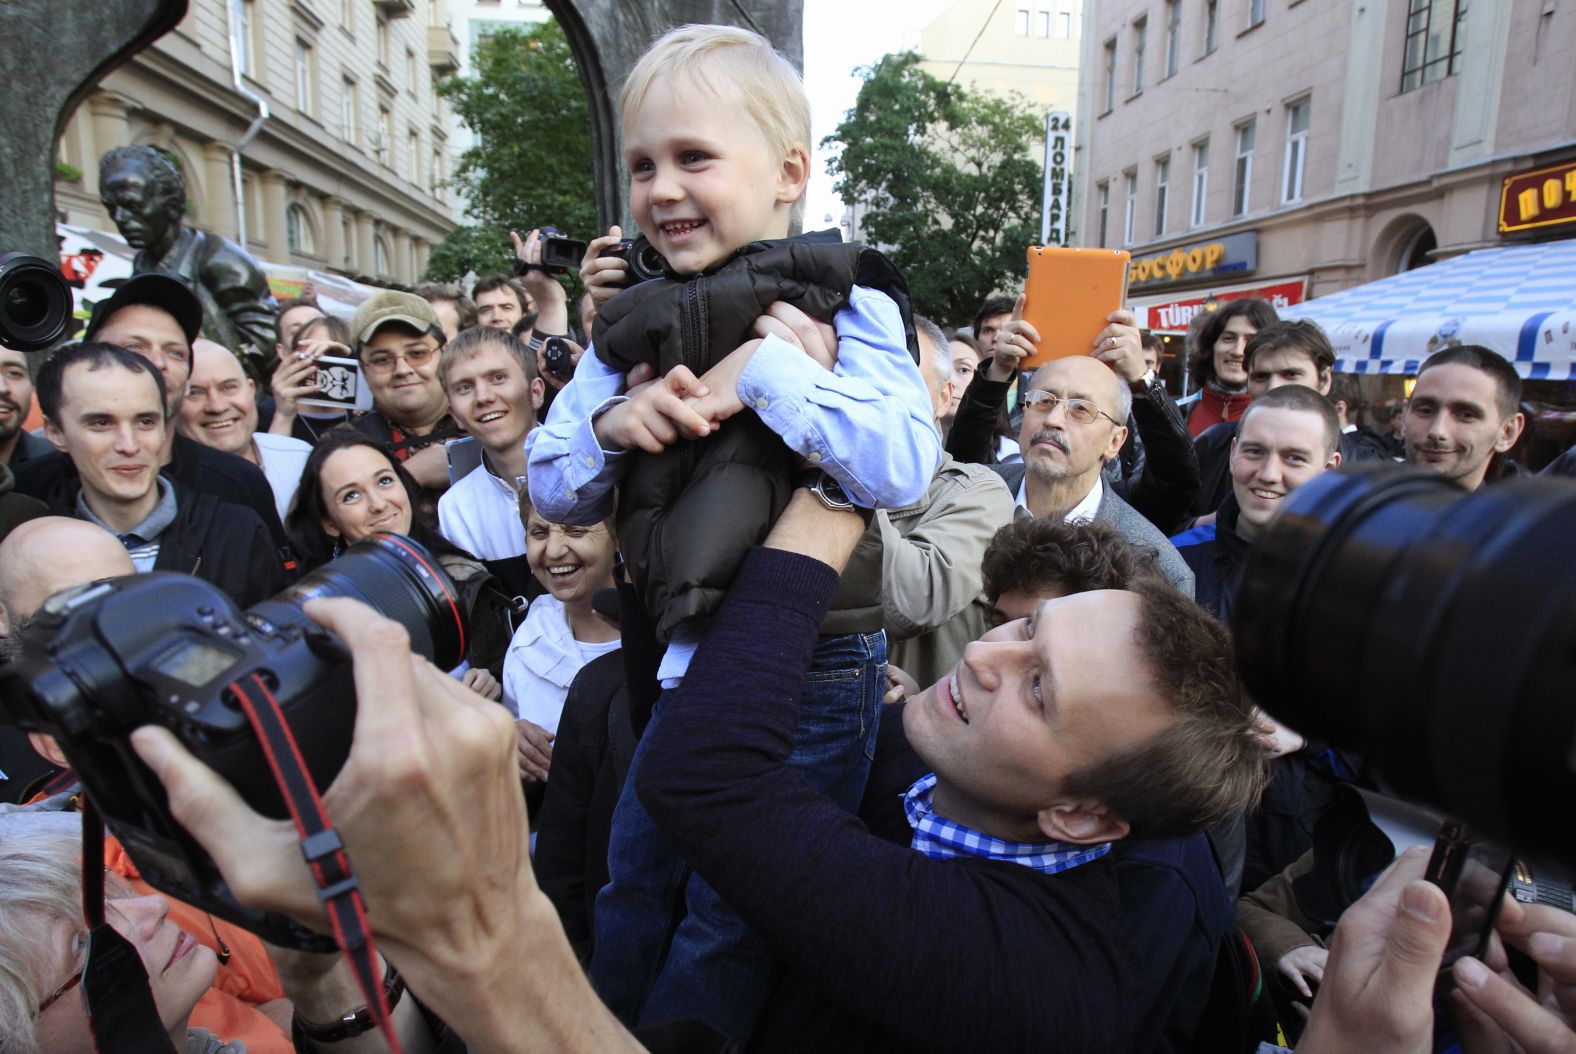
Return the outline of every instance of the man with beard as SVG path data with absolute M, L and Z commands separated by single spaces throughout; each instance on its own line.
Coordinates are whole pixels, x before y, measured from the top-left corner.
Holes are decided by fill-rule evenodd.
M 1103 466 L 1118 455 L 1129 429 L 1124 425 L 1133 404 L 1131 390 L 1108 365 L 1092 357 L 1077 356 L 1053 361 L 1037 370 L 1023 396 L 1024 415 L 1020 438 L 1023 463 L 992 466 L 1015 493 L 1017 505 L 1031 515 L 1068 522 L 1093 521 L 1112 525 L 1130 541 L 1155 551 L 1159 571 L 1184 594 L 1192 597 L 1195 577 L 1163 534 L 1102 481 Z
M 54 450 L 42 436 L 34 435 L 23 428 L 23 423 L 31 408 L 33 396 L 33 383 L 24 353 L 0 346 L 0 464 L 13 468 L 35 457 L 49 454 Z

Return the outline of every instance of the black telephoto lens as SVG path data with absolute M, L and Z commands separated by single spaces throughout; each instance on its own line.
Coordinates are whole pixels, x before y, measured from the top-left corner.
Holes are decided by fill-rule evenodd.
M 19 351 L 35 351 L 53 346 L 63 338 L 72 315 L 74 302 L 70 288 L 61 274 L 58 265 L 39 257 L 13 252 L 0 257 L 0 345 Z
M 1528 478 L 1495 483 L 1470 494 L 1433 473 L 1384 465 L 1326 473 L 1297 490 L 1250 552 L 1237 598 L 1234 627 L 1239 665 L 1249 692 L 1270 713 L 1307 736 L 1359 751 L 1400 791 L 1437 807 L 1522 848 L 1576 863 L 1564 823 L 1576 795 L 1576 558 L 1576 485 L 1564 479 Z

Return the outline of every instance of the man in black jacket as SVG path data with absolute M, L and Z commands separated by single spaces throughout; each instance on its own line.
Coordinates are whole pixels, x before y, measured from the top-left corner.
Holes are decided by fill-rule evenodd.
M 202 309 L 195 295 L 179 279 L 160 273 L 144 273 L 133 277 L 117 289 L 114 295 L 96 305 L 84 339 L 113 343 L 144 358 L 160 374 L 170 419 L 184 398 L 192 363 L 192 343 L 201 332 Z M 294 565 L 268 482 L 259 468 L 242 458 L 200 444 L 168 428 L 157 461 L 163 475 L 197 493 L 250 508 L 267 528 L 270 550 L 281 568 L 293 569 Z M 70 460 L 55 453 L 33 458 L 17 469 L 17 491 L 41 499 L 55 514 L 71 516 L 78 483 Z
M 163 379 L 148 361 L 114 344 L 94 342 L 68 346 L 56 352 L 40 371 L 37 391 L 48 440 L 70 461 L 78 478 L 68 485 L 70 515 L 103 526 L 124 543 L 138 571 L 169 570 L 193 574 L 220 587 L 242 608 L 275 594 L 286 582 L 263 523 L 252 510 L 197 493 L 159 474 L 159 460 L 168 427 Z

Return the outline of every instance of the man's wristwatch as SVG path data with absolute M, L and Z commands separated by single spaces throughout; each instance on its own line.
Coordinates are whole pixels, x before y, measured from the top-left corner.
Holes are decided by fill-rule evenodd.
M 798 476 L 797 485 L 809 489 L 827 508 L 837 511 L 858 511 L 840 483 L 822 468 L 810 468 L 802 471 Z

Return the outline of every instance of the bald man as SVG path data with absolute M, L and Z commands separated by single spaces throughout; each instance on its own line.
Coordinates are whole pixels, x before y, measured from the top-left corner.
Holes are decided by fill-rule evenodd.
M 182 434 L 206 446 L 242 458 L 261 468 L 273 493 L 277 512 L 282 521 L 286 517 L 312 445 L 293 437 L 259 432 L 255 382 L 247 376 L 237 357 L 219 343 L 200 338 L 193 342 L 193 363 L 184 395 L 177 408 L 176 429 Z
M 1020 513 L 1070 523 L 1094 521 L 1112 525 L 1130 541 L 1156 551 L 1159 568 L 1180 591 L 1192 597 L 1195 576 L 1165 536 L 1101 480 L 1104 464 L 1118 456 L 1128 433 L 1125 423 L 1131 410 L 1132 390 L 1107 364 L 1090 356 L 1073 356 L 1053 361 L 1037 370 L 1023 396 L 1024 415 L 1019 440 L 1024 462 L 993 466 L 1014 493 Z
M 131 574 L 134 569 L 128 552 L 115 536 L 93 523 L 64 517 L 42 516 L 15 527 L 0 545 L 0 663 L 13 660 L 20 649 L 17 637 L 49 596 L 59 591 L 89 582 Z M 14 803 L 26 798 L 27 787 L 53 770 L 39 759 L 40 753 L 58 765 L 62 764 L 58 749 L 40 737 L 36 754 L 23 733 L 13 727 L 0 727 L 0 801 Z

